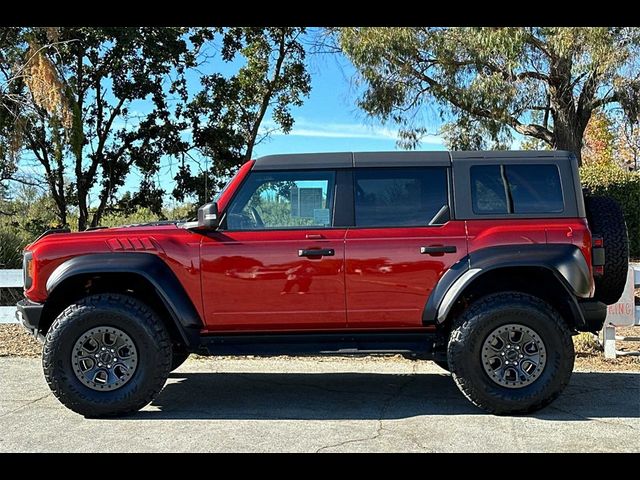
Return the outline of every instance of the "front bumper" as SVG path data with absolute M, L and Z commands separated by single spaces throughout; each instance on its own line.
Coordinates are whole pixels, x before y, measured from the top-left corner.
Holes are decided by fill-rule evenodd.
M 39 337 L 39 325 L 44 305 L 39 303 L 33 302 L 27 299 L 23 299 L 17 303 L 16 317 L 21 324 L 31 333 L 37 337 Z

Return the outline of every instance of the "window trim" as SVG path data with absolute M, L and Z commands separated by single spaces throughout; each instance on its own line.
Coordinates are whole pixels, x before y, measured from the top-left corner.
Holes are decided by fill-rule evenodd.
M 430 228 L 430 229 L 443 227 L 455 219 L 453 204 L 453 184 L 452 171 L 451 167 L 443 165 L 423 165 L 397 166 L 389 165 L 382 167 L 358 167 L 352 169 L 353 215 L 351 229 L 385 229 Z M 412 169 L 416 170 L 425 169 L 433 169 L 435 168 L 444 169 L 446 177 L 446 185 L 447 193 L 446 198 L 449 209 L 449 218 L 445 223 L 430 225 L 388 225 L 360 226 L 356 224 L 356 207 L 355 202 L 356 180 L 356 174 L 358 170 L 369 170 L 373 171 L 394 170 L 403 170 Z
M 347 226 L 335 226 L 335 218 L 336 206 L 338 202 L 338 189 L 339 169 L 331 168 L 319 168 L 319 169 L 263 170 L 250 170 L 229 200 L 222 217 L 219 226 L 215 231 L 222 232 L 263 232 L 286 231 L 317 230 L 324 230 L 343 229 Z M 254 173 L 261 174 L 278 174 L 294 172 L 302 172 L 306 173 L 315 172 L 328 172 L 333 173 L 334 182 L 333 203 L 330 215 L 332 225 L 324 227 L 311 225 L 303 226 L 293 226 L 255 229 L 231 229 L 227 227 L 227 214 L 242 189 Z
M 582 194 L 580 190 L 576 194 L 575 186 L 578 182 L 575 178 L 574 170 L 577 166 L 577 162 L 573 156 L 563 158 L 543 156 L 537 156 L 535 151 L 530 154 L 516 157 L 500 156 L 503 152 L 496 152 L 496 157 L 488 156 L 484 158 L 468 157 L 455 157 L 453 163 L 453 194 L 456 200 L 455 205 L 455 217 L 460 220 L 542 219 L 569 218 L 584 218 L 584 212 L 580 205 L 577 197 Z M 563 191 L 564 209 L 562 213 L 547 213 L 479 214 L 474 213 L 472 208 L 470 168 L 476 165 L 503 165 L 555 165 L 560 174 L 560 183 Z M 488 155 L 494 152 L 487 152 Z

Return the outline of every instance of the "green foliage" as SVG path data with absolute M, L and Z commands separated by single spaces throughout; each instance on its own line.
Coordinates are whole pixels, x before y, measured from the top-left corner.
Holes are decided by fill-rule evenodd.
M 22 249 L 29 243 L 28 239 L 18 233 L 17 231 L 6 226 L 0 226 L 0 269 L 15 269 L 22 268 Z
M 14 123 L 9 131 L 14 132 L 21 126 L 21 148 L 41 164 L 60 223 L 69 224 L 67 216 L 72 207 L 77 209 L 78 228 L 98 224 L 102 215 L 113 205 L 116 194 L 133 168 L 138 169 L 148 179 L 158 171 L 159 159 L 164 155 L 177 156 L 189 148 L 180 134 L 185 126 L 175 119 L 169 99 L 186 102 L 185 69 L 195 65 L 198 48 L 207 37 L 201 30 L 178 27 L 62 27 L 55 29 L 55 42 L 51 42 L 49 28 L 10 28 L 11 39 L 0 57 L 0 72 L 13 72 L 15 62 L 26 64 L 25 74 L 9 82 L 14 92 L 13 103 L 0 105 L 0 112 Z M 71 122 L 64 122 L 49 105 L 56 102 L 46 98 L 47 92 L 55 98 L 62 97 L 61 103 L 68 107 Z M 145 198 L 155 202 L 159 196 L 152 183 L 147 182 Z M 137 100 L 148 100 L 152 107 L 143 113 L 135 111 Z M 0 145 L 11 140 L 0 119 Z M 97 203 L 89 206 L 89 194 L 97 189 Z M 55 89 L 42 88 L 48 85 L 61 86 Z
M 305 65 L 305 50 L 299 39 L 306 29 L 290 27 L 236 27 L 223 30 L 222 35 L 222 59 L 226 62 L 241 62 L 241 66 L 236 74 L 226 77 L 218 73 L 201 77 L 202 89 L 188 105 L 183 114 L 192 128 L 194 146 L 205 156 L 213 160 L 206 168 L 194 173 L 188 164 L 182 164 L 175 178 L 177 185 L 173 192 L 174 197 L 180 201 L 189 196 L 195 196 L 200 204 L 209 201 L 241 164 L 252 157 L 254 146 L 264 140 L 277 128 L 288 134 L 294 124 L 291 107 L 302 105 L 311 88 L 311 81 Z M 261 128 L 266 116 L 271 116 L 272 125 L 268 128 Z
M 149 209 L 144 207 L 134 211 L 126 213 L 115 212 L 111 212 L 105 215 L 100 222 L 100 226 L 109 227 L 116 227 L 126 225 L 154 222 L 161 220 L 160 216 Z
M 40 195 L 34 187 L 23 187 L 18 193 L 13 201 L 0 201 L 0 208 L 4 213 L 0 218 L 0 269 L 21 268 L 21 256 L 23 248 L 38 237 L 45 230 L 58 226 L 53 203 L 49 197 Z
M 616 104 L 624 109 L 630 121 L 638 121 L 640 86 L 638 76 L 637 55 L 640 48 L 640 28 L 483 27 L 441 27 L 399 28 L 377 27 L 358 28 L 351 27 L 338 29 L 338 43 L 358 71 L 365 88 L 358 105 L 369 115 L 398 124 L 402 128 L 400 144 L 413 148 L 425 131 L 425 111 L 436 111 L 449 126 L 445 133 L 450 145 L 457 148 L 484 148 L 488 141 L 498 146 L 510 143 L 512 131 L 535 138 L 554 148 L 572 150 L 579 157 L 582 144 L 582 136 L 592 112 L 602 106 Z
M 640 173 L 626 171 L 613 163 L 600 162 L 583 165 L 580 170 L 581 179 L 583 186 L 590 194 L 610 196 L 618 201 L 623 209 L 629 235 L 630 247 L 630 254 L 632 258 L 640 258 Z

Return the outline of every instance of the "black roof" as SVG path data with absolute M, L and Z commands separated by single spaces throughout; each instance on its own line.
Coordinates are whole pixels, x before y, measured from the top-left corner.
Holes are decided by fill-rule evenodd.
M 253 170 L 275 170 L 325 168 L 377 167 L 400 166 L 404 167 L 415 166 L 448 166 L 457 160 L 484 159 L 516 160 L 521 159 L 572 159 L 574 155 L 566 151 L 391 151 L 389 152 L 351 152 L 317 153 L 285 154 L 264 156 L 256 159 Z

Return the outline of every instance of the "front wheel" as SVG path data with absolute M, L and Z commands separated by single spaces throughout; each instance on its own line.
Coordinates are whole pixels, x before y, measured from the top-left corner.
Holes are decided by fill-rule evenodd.
M 537 297 L 515 292 L 508 292 L 487 296 L 477 301 L 457 319 L 448 344 L 448 359 L 453 378 L 462 393 L 475 405 L 491 413 L 500 414 L 519 414 L 532 412 L 542 408 L 552 402 L 568 384 L 574 364 L 574 351 L 571 332 L 561 316 L 548 304 Z
M 43 365 L 45 377 L 52 391 L 63 404 L 75 412 L 90 417 L 120 415 L 136 411 L 150 402 L 164 386 L 172 363 L 172 346 L 167 330 L 153 310 L 135 298 L 119 294 L 99 294 L 86 297 L 69 306 L 55 320 L 46 336 L 43 352 Z

